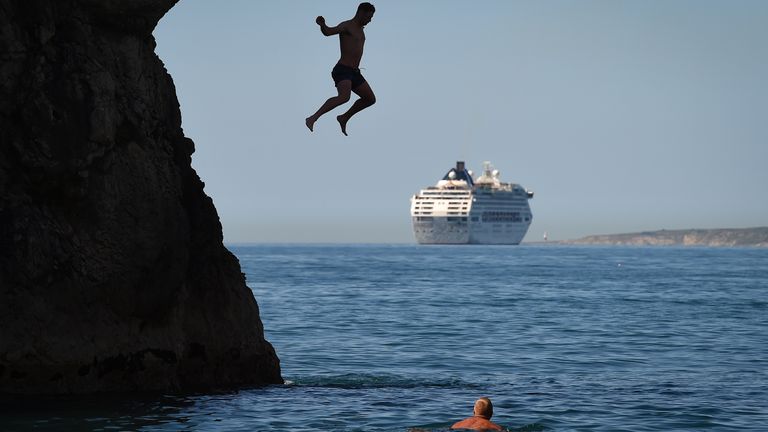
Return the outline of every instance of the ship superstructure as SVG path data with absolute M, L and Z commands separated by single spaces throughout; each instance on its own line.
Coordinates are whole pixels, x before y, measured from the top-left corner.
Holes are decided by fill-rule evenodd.
M 532 220 L 532 216 L 528 200 L 533 197 L 533 192 L 528 191 L 518 184 L 500 182 L 499 171 L 494 169 L 489 162 L 485 162 L 482 175 L 474 180 L 472 172 L 466 169 L 464 162 L 458 161 L 436 185 L 422 190 L 411 198 L 411 214 L 414 234 L 419 244 L 519 244 L 525 235 Z

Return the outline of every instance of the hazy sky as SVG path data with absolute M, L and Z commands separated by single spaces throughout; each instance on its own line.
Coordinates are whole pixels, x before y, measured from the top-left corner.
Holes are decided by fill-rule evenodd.
M 477 172 L 486 159 L 501 171 L 502 180 L 517 183 L 536 193 L 530 203 L 534 219 L 525 241 L 539 241 L 546 230 L 550 239 L 569 239 L 586 235 L 664 229 L 766 226 L 768 217 L 768 1 L 723 0 L 547 1 L 391 0 L 373 1 L 378 11 L 366 29 L 367 41 L 361 67 L 379 102 L 351 119 L 347 137 L 341 135 L 335 119 L 342 107 L 320 119 L 310 134 L 303 121 L 336 91 L 329 73 L 338 59 L 338 37 L 323 37 L 314 21 L 321 14 L 331 26 L 352 17 L 359 1 L 181 0 L 162 20 L 155 31 L 158 53 L 174 79 L 181 106 L 185 134 L 196 142 L 193 164 L 218 209 L 227 242 L 413 242 L 408 199 L 421 188 L 434 184 L 459 159 Z

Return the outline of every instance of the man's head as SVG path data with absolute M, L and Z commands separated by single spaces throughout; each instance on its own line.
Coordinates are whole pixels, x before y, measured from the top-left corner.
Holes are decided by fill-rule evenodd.
M 358 7 L 357 11 L 356 16 L 360 21 L 362 25 L 368 24 L 371 20 L 375 12 L 375 8 L 372 4 L 367 2 L 362 2 Z
M 488 419 L 492 418 L 493 412 L 493 407 L 490 399 L 486 397 L 482 397 L 475 402 L 474 409 L 474 415 L 480 417 Z

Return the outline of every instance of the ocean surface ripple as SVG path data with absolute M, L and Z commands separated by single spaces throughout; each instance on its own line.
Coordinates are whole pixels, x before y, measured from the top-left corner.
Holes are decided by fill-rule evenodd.
M 471 414 L 473 400 L 488 395 L 495 405 L 494 421 L 514 431 L 764 431 L 768 425 L 768 249 L 524 246 L 307 245 L 231 246 L 260 305 L 265 331 L 281 359 L 286 385 L 207 395 L 77 398 L 24 401 L 3 405 L 0 430 L 60 430 L 373 431 L 445 431 L 454 422 Z

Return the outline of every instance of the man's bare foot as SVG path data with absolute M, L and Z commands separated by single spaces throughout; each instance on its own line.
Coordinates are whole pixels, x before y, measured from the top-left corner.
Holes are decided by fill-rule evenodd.
M 343 115 L 340 115 L 336 117 L 341 127 L 341 129 L 342 133 L 346 136 L 348 136 L 346 130 L 346 126 L 348 119 L 345 119 Z
M 315 122 L 311 117 L 309 117 L 305 119 L 305 123 L 309 130 L 313 132 L 313 126 Z

